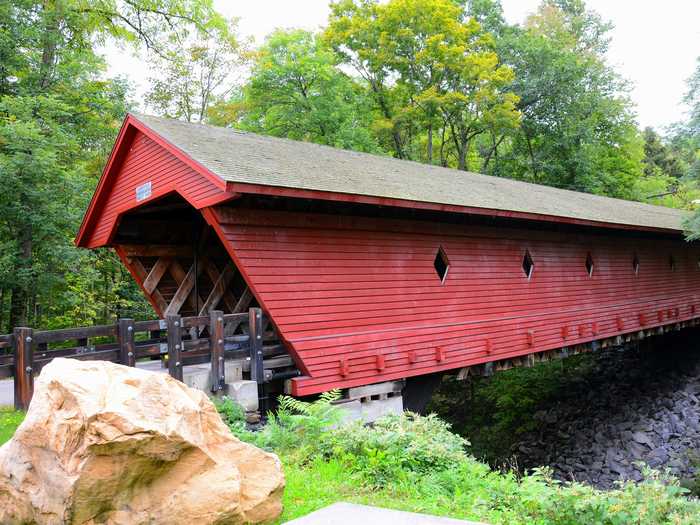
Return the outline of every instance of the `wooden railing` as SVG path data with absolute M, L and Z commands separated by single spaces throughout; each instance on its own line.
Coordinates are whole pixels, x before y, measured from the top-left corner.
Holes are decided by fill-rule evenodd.
M 37 331 L 27 327 L 15 327 L 12 334 L 0 335 L 0 379 L 14 377 L 14 404 L 17 409 L 26 410 L 32 397 L 34 377 L 42 367 L 58 356 L 84 360 L 103 360 L 135 367 L 137 360 L 152 357 L 167 360 L 168 374 L 179 380 L 183 380 L 183 366 L 210 362 L 212 391 L 217 392 L 225 387 L 225 358 L 250 358 L 250 378 L 258 383 L 259 397 L 262 397 L 264 378 L 263 357 L 284 354 L 284 348 L 277 341 L 274 333 L 265 331 L 266 320 L 260 308 L 252 308 L 247 313 L 227 314 L 213 310 L 209 316 L 182 317 L 174 314 L 163 320 L 137 321 L 122 318 L 115 324 L 88 327 Z

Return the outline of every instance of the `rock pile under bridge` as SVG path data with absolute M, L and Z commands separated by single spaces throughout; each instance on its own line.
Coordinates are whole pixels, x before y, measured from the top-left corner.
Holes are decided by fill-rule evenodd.
M 667 468 L 680 479 L 700 476 L 700 344 L 685 339 L 670 346 L 643 350 L 607 351 L 598 355 L 591 363 L 592 369 L 585 375 L 574 377 L 557 402 L 538 410 L 533 416 L 541 422 L 538 430 L 527 435 L 519 441 L 515 448 L 520 466 L 527 468 L 549 464 L 557 479 L 582 481 L 603 488 L 609 488 L 619 479 L 641 480 L 644 464 L 659 470 Z

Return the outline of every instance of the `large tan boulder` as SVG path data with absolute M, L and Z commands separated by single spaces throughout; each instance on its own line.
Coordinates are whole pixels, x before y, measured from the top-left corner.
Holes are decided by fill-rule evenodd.
M 85 362 L 68 359 L 56 359 L 40 373 L 27 416 L 11 440 L 0 448 L 0 524 L 77 524 L 222 524 L 255 523 L 276 518 L 280 513 L 284 480 L 279 459 L 233 437 L 204 393 L 190 388 L 166 375 L 99 361 Z

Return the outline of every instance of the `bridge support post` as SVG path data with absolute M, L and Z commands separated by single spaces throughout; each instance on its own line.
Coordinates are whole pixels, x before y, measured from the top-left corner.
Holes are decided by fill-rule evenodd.
M 181 358 L 182 348 L 182 320 L 180 315 L 167 315 L 167 333 L 168 355 L 168 370 L 170 376 L 180 381 L 183 381 L 183 367 Z
M 34 379 L 33 372 L 34 351 L 35 345 L 32 328 L 19 327 L 14 329 L 13 334 L 14 366 L 14 405 L 16 410 L 27 410 L 33 395 Z
M 134 336 L 135 338 L 134 327 L 134 323 L 133 319 L 119 319 L 118 326 L 118 333 L 120 352 L 120 363 L 134 368 L 136 359 L 135 355 Z
M 249 315 L 250 358 L 250 379 L 256 382 L 258 391 L 259 407 L 261 414 L 264 414 L 267 408 L 265 401 L 264 386 L 263 342 L 262 311 L 260 308 L 249 308 Z
M 216 394 L 223 390 L 226 382 L 225 375 L 224 342 L 224 326 L 223 311 L 213 310 L 210 314 L 210 323 L 209 327 L 210 339 L 211 384 L 211 391 Z

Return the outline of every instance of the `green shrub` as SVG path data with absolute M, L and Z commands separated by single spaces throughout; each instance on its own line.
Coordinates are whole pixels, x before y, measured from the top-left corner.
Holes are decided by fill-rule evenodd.
M 407 412 L 401 415 L 390 415 L 382 418 L 370 426 L 358 422 L 340 427 L 324 435 L 320 441 L 323 452 L 328 457 L 335 457 L 343 461 L 352 471 L 360 473 L 374 483 L 384 484 L 408 472 L 425 473 L 444 470 L 466 459 L 465 447 L 469 442 L 450 431 L 450 426 L 435 415 L 424 417 Z
M 281 453 L 294 454 L 301 461 L 311 456 L 320 454 L 320 437 L 334 427 L 339 425 L 343 415 L 341 410 L 332 403 L 341 397 L 338 390 L 324 393 L 312 403 L 281 395 L 277 412 L 268 414 L 268 421 L 260 430 L 253 432 L 246 430 L 244 415 L 242 409 L 229 398 L 215 404 L 224 421 L 238 438 L 264 449 Z
M 215 406 L 225 424 L 230 428 L 233 434 L 239 437 L 246 432 L 246 427 L 245 410 L 237 403 L 228 397 L 224 397 L 219 400 L 214 401 Z
M 700 501 L 687 497 L 688 493 L 671 475 L 648 470 L 642 483 L 620 483 L 614 490 L 604 491 L 579 483 L 565 484 L 552 479 L 550 469 L 537 469 L 530 475 L 520 476 L 513 472 L 497 472 L 465 452 L 469 442 L 450 431 L 450 426 L 434 415 L 423 417 L 409 413 L 387 416 L 370 425 L 358 423 L 340 424 L 342 411 L 331 403 L 339 395 L 335 391 L 311 403 L 283 397 L 280 401 L 280 409 L 262 430 L 255 432 L 241 431 L 242 411 L 225 401 L 216 404 L 225 420 L 242 439 L 280 454 L 288 477 L 284 519 L 290 519 L 340 500 L 487 522 L 491 524 L 526 525 L 570 525 L 589 524 L 612 525 L 640 524 L 661 525 L 687 525 L 700 523 Z

